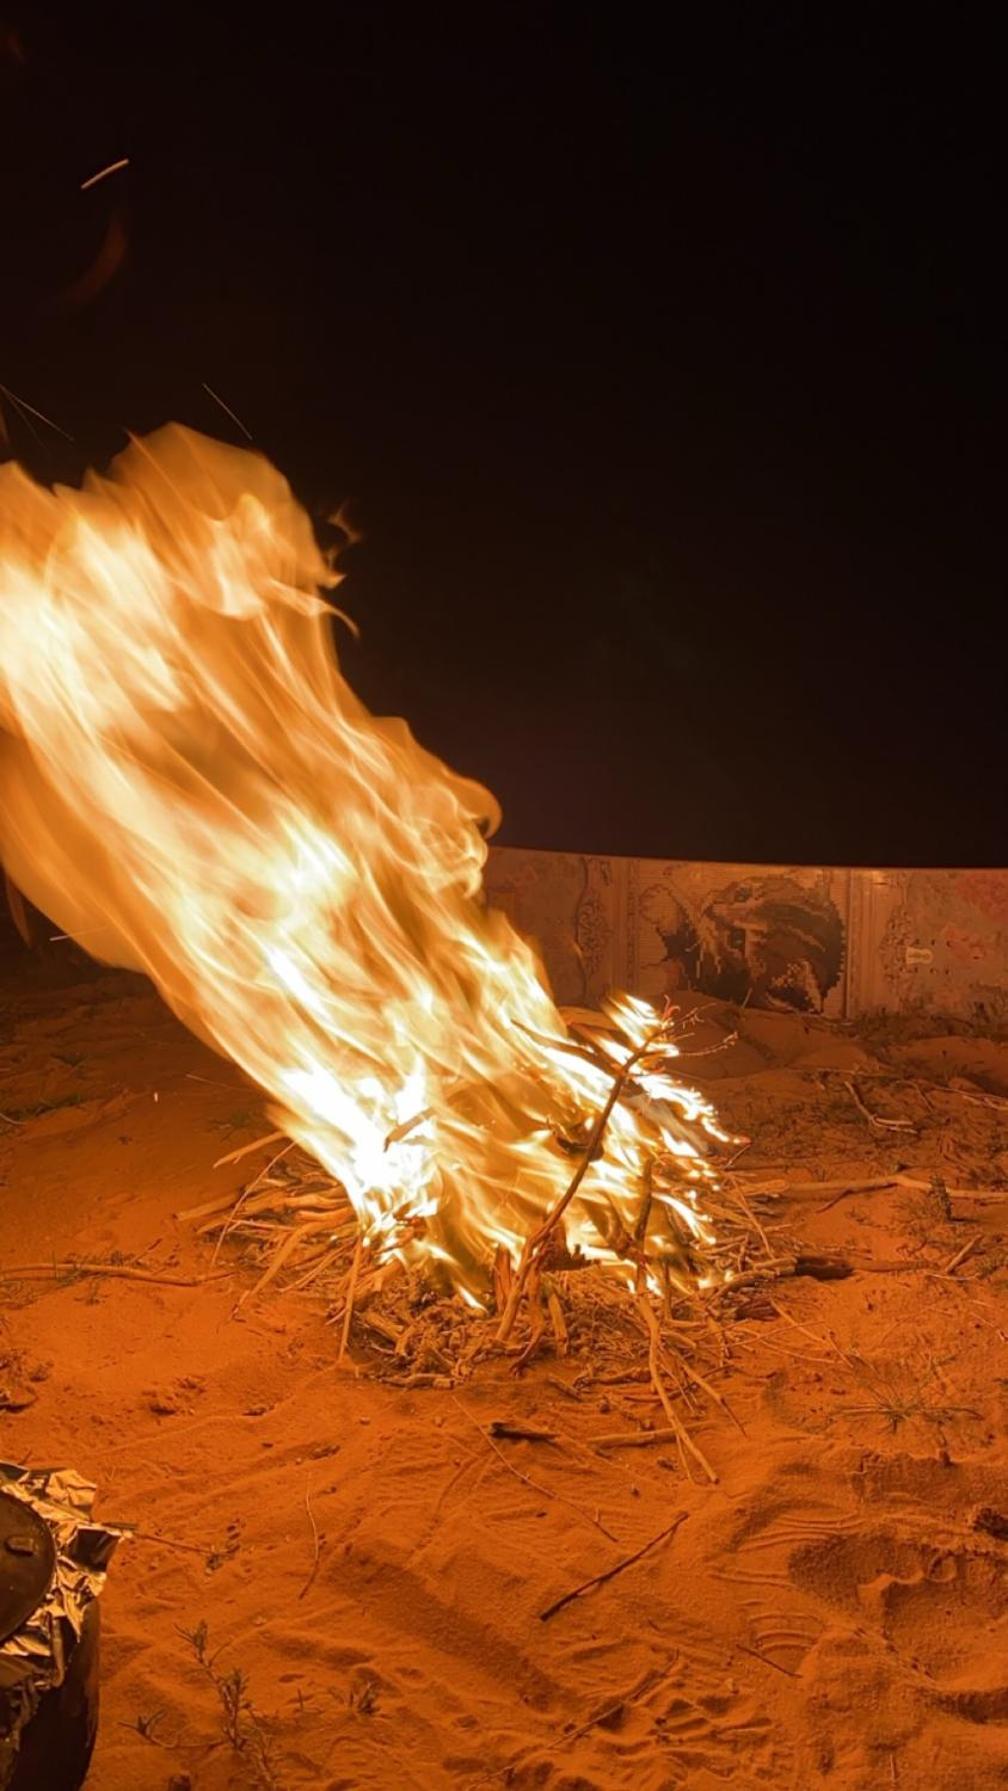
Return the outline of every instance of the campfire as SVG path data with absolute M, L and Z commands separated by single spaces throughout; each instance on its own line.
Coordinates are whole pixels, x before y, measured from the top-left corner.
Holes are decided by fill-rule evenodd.
M 332 649 L 334 573 L 282 478 L 260 458 L 173 428 L 131 445 L 105 478 L 53 493 L 0 468 L 0 840 L 9 881 L 94 958 L 145 973 L 172 1010 L 231 1067 L 206 1059 L 138 982 L 89 969 L 28 965 L 4 1072 L 5 1222 L 0 1407 L 28 1461 L 79 1444 L 89 1479 L 10 1469 L 4 1509 L 15 1553 L 35 1536 L 43 1568 L 73 1505 L 90 1537 L 91 1478 L 110 1481 L 130 1540 L 112 1596 L 137 1608 L 113 1663 L 104 1755 L 117 1786 L 163 1781 L 176 1761 L 267 1787 L 330 1780 L 338 1735 L 340 1783 L 429 1783 L 432 1758 L 470 1785 L 567 1768 L 606 1786 L 709 1772 L 791 1784 L 805 1760 L 863 1761 L 873 1783 L 912 1686 L 915 1758 L 927 1778 L 943 1724 L 954 1777 L 967 1726 L 983 1737 L 1006 1709 L 987 1636 L 1004 1612 L 1003 1378 L 1004 1046 L 971 1036 L 918 1037 L 919 1016 L 887 1016 L 860 1036 L 815 1015 L 697 996 L 680 1012 L 616 994 L 600 1010 L 557 1007 L 532 947 L 483 896 L 491 800 L 353 697 Z M 33 1785 L 32 1736 L 62 1690 L 64 1663 L 35 1649 L 48 1602 L 4 1654 L 31 1682 L 12 1734 Z M 261 1089 L 272 1117 L 224 1115 L 217 1080 Z M 702 1091 L 720 1076 L 723 1112 L 760 1144 L 746 1158 Z M 852 1754 L 850 1711 L 867 1710 L 863 1752 Z M 96 1670 L 81 1619 L 73 1670 Z M 25 1248 L 33 1196 L 46 1242 Z
M 0 471 L 4 601 L 0 617 L 0 820 L 7 873 L 34 903 L 94 957 L 147 973 L 176 1015 L 267 1093 L 278 1147 L 232 1213 L 195 1215 L 224 1236 L 270 1242 L 261 1282 L 279 1274 L 328 1289 L 347 1339 L 354 1303 L 403 1274 L 476 1313 L 494 1314 L 496 1343 L 508 1347 L 520 1313 L 531 1348 L 548 1322 L 560 1344 L 567 1333 L 553 1278 L 595 1264 L 636 1301 L 654 1354 L 656 1313 L 720 1278 L 712 1216 L 720 1203 L 717 1157 L 729 1143 L 709 1102 L 674 1073 L 687 1018 L 623 995 L 601 1012 L 558 1012 L 532 948 L 481 897 L 487 835 L 498 818 L 493 797 L 425 752 L 402 721 L 373 717 L 346 684 L 333 647 L 335 569 L 282 476 L 262 458 L 173 426 L 130 444 L 105 477 L 89 476 L 81 490 L 44 490 L 13 465 Z

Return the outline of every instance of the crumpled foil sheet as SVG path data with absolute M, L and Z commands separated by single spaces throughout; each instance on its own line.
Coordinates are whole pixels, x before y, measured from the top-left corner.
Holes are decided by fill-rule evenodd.
M 0 1646 L 0 1657 L 7 1668 L 0 1697 L 0 1791 L 6 1786 L 15 1767 L 21 1731 L 34 1715 L 44 1694 L 62 1683 L 73 1649 L 80 1637 L 86 1609 L 103 1589 L 108 1563 L 123 1530 L 93 1522 L 92 1511 L 96 1488 L 71 1469 L 26 1468 L 0 1461 L 0 1490 L 28 1504 L 50 1529 L 56 1552 L 55 1573 L 45 1598 L 17 1632 Z

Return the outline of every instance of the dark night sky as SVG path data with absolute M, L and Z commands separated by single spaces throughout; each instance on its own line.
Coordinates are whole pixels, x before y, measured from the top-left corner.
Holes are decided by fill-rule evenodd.
M 1001 510 L 1004 304 L 994 278 L 1002 230 L 993 45 L 975 38 L 976 19 L 936 13 L 934 26 L 804 24 L 798 9 L 711 10 L 705 32 L 647 25 L 645 10 L 595 26 L 573 9 L 471 8 L 467 14 L 373 6 L 333 8 L 321 38 L 294 6 L 235 41 L 196 15 L 89 11 L 72 29 L 17 8 L 0 31 L 3 238 L 0 250 L 0 381 L 63 425 L 75 447 L 4 412 L 15 451 L 44 476 L 74 476 L 139 430 L 171 417 L 240 440 L 201 384 L 217 389 L 319 514 L 347 496 L 366 538 L 347 555 L 342 599 L 363 626 L 363 643 L 341 648 L 349 676 L 374 707 L 406 713 L 423 741 L 492 786 L 504 804 L 506 841 L 659 855 L 853 862 L 1004 862 L 1004 663 L 993 647 L 1004 591 Z M 97 256 L 110 222 L 126 236 L 123 265 L 92 297 L 65 295 Z M 131 168 L 82 194 L 80 180 L 122 154 Z

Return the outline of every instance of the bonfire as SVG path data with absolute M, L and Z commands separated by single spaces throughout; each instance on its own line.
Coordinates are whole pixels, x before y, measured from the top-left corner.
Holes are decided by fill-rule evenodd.
M 617 995 L 603 1013 L 558 1011 L 533 948 L 482 897 L 486 839 L 499 818 L 493 797 L 422 749 L 403 722 L 370 715 L 343 678 L 333 643 L 337 573 L 282 476 L 262 458 L 173 426 L 130 444 L 105 477 L 89 476 L 80 490 L 42 488 L 15 466 L 0 468 L 0 724 L 0 830 L 7 873 L 32 901 L 95 958 L 147 973 L 175 1014 L 265 1091 L 274 1128 L 268 1162 L 232 1209 L 192 1213 L 206 1229 L 260 1251 L 259 1287 L 275 1279 L 326 1293 L 345 1351 L 354 1314 L 370 1311 L 371 1340 L 420 1377 L 493 1345 L 525 1360 L 547 1334 L 559 1350 L 571 1344 L 564 1292 L 588 1267 L 593 1298 L 631 1312 L 672 1430 L 682 1430 L 664 1387 L 673 1360 L 681 1385 L 704 1385 L 690 1340 L 711 1327 L 702 1290 L 724 1284 L 725 1256 L 753 1227 L 724 1193 L 719 1167 L 731 1145 L 707 1099 L 679 1077 L 677 1060 L 691 1017 Z M 458 1342 L 464 1312 L 488 1320 Z

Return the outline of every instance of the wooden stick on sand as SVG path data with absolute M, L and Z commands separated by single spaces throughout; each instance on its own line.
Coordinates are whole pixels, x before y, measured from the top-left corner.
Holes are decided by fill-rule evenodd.
M 570 1603 L 617 1576 L 674 1533 L 685 1519 L 688 1513 L 680 1511 L 671 1524 L 636 1551 L 619 1562 L 614 1566 L 592 1577 L 559 1598 L 539 1614 L 540 1621 L 546 1622 Z
M 197 1287 L 230 1278 L 231 1270 L 223 1270 L 216 1274 L 200 1277 L 183 1277 L 143 1270 L 126 1264 L 64 1260 L 45 1263 L 31 1263 L 0 1269 L 0 1281 L 11 1281 L 27 1277 L 87 1277 L 96 1276 L 134 1280 L 151 1284 L 181 1287 Z

